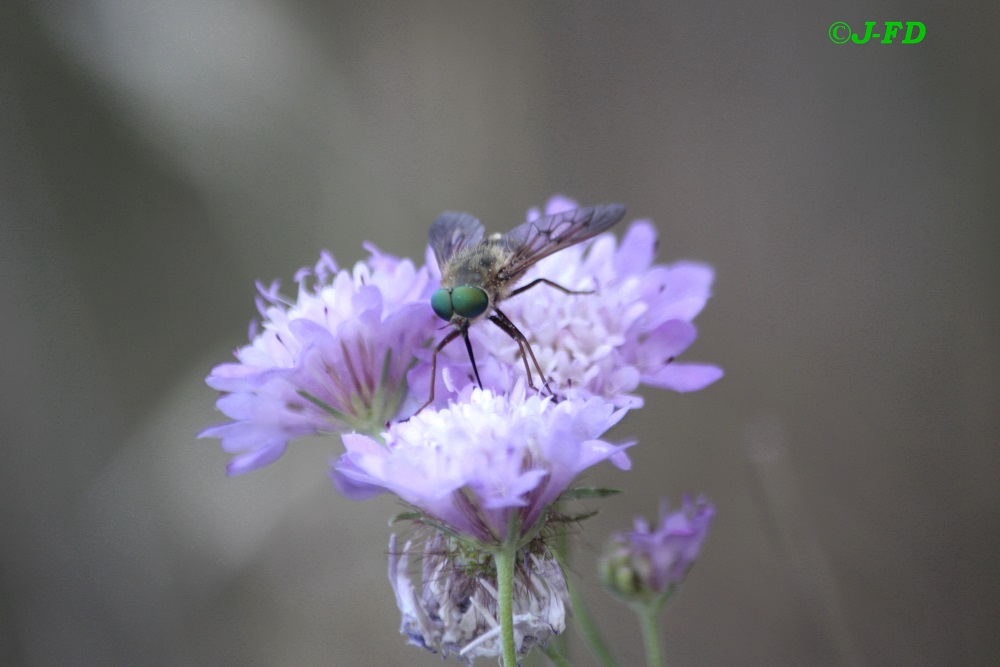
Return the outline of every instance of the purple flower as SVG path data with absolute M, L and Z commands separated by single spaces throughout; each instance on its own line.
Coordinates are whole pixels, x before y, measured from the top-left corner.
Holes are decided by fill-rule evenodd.
M 641 407 L 642 399 L 635 393 L 642 384 L 683 392 L 699 390 L 718 380 L 724 373 L 714 365 L 677 362 L 677 358 L 693 343 L 698 333 L 692 322 L 710 297 L 713 272 L 708 265 L 687 261 L 666 265 L 652 263 L 658 242 L 655 229 L 647 220 L 633 222 L 619 245 L 611 233 L 600 235 L 590 242 L 563 249 L 533 266 L 519 283 L 525 285 L 542 276 L 571 290 L 594 290 L 594 294 L 570 295 L 543 284 L 504 302 L 503 310 L 527 337 L 552 390 L 561 397 L 580 398 L 601 396 L 620 406 Z M 508 391 L 525 373 L 516 342 L 497 327 L 485 323 L 469 332 L 484 386 L 502 393 Z M 456 344 L 445 348 L 437 361 L 441 375 L 439 402 L 445 402 L 447 390 L 457 394 L 474 379 L 464 347 Z M 411 387 L 429 387 L 429 363 L 420 363 L 410 373 Z M 557 196 L 550 201 L 544 213 L 550 214 L 577 207 L 574 201 Z M 427 256 L 433 277 L 440 278 L 434 260 Z M 529 211 L 529 219 L 538 218 L 539 210 Z
M 447 656 L 452 652 L 470 662 L 478 657 L 498 657 L 501 649 L 496 576 L 489 557 L 484 554 L 461 549 L 438 532 L 425 541 L 422 552 L 417 552 L 421 568 L 420 578 L 409 571 L 413 542 L 407 542 L 402 551 L 397 551 L 394 534 L 390 540 L 388 573 L 402 617 L 400 632 L 407 635 L 410 644 Z M 513 610 L 515 643 L 518 653 L 527 653 L 534 645 L 543 644 L 565 629 L 566 613 L 569 603 L 566 585 L 561 569 L 554 559 L 526 552 L 515 571 Z
M 682 509 L 669 514 L 665 502 L 662 507 L 659 525 L 653 531 L 643 518 L 636 518 L 634 531 L 613 537 L 607 546 L 599 564 L 601 582 L 618 596 L 628 600 L 662 600 L 675 590 L 697 558 L 714 514 L 714 507 L 702 498 L 694 504 L 685 496 Z
M 536 394 L 526 397 L 523 382 L 508 397 L 470 387 L 460 400 L 441 410 L 426 409 L 408 421 L 392 424 L 385 436 L 385 445 L 361 434 L 342 435 L 347 452 L 333 465 L 331 476 L 338 489 L 349 498 L 361 499 L 389 491 L 424 514 L 428 523 L 488 546 L 508 543 L 508 527 L 515 525 L 520 534 L 513 536 L 521 543 L 536 533 L 549 508 L 582 471 L 606 458 L 623 470 L 631 465 L 624 451 L 630 444 L 615 446 L 599 438 L 627 412 L 600 398 L 566 400 L 557 404 Z
M 261 330 L 251 329 L 251 343 L 235 352 L 238 362 L 218 365 L 206 380 L 208 385 L 222 392 L 216 407 L 233 421 L 205 429 L 199 437 L 219 437 L 225 450 L 235 454 L 227 470 L 230 475 L 241 474 L 269 464 L 281 456 L 289 440 L 306 435 L 355 430 L 377 434 L 388 420 L 396 417 L 406 392 L 405 374 L 414 362 L 414 350 L 431 339 L 437 326 L 428 303 L 428 271 L 424 268 L 417 270 L 410 261 L 393 258 L 368 245 L 372 257 L 355 265 L 353 271 L 339 270 L 332 257 L 324 252 L 314 269 L 304 268 L 297 273 L 298 296 L 293 304 L 279 295 L 277 282 L 266 288 L 259 284 L 258 309 L 264 321 Z

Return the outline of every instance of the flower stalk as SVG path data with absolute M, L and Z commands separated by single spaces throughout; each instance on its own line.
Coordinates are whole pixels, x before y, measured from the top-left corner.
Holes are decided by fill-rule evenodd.
M 497 572 L 498 614 L 501 625 L 501 638 L 503 661 L 504 667 L 517 667 L 513 614 L 513 608 L 514 570 L 516 558 L 516 548 L 509 544 L 493 554 Z
M 661 635 L 658 620 L 660 607 L 662 606 L 660 601 L 647 601 L 649 602 L 630 605 L 638 618 L 643 639 L 646 658 L 647 667 L 663 667 L 663 659 Z

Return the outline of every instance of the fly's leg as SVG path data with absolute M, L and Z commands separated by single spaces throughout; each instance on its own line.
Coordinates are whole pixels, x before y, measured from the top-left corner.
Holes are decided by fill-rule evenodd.
M 467 328 L 462 328 L 461 331 L 467 350 L 474 372 L 477 384 L 482 391 L 483 388 L 479 374 L 470 340 L 467 332 Z
M 421 406 L 413 415 L 419 414 L 421 411 L 433 402 L 435 394 L 436 368 L 436 362 L 438 354 L 446 345 L 455 339 L 458 335 L 463 334 L 465 337 L 466 343 L 469 348 L 470 358 L 471 356 L 471 346 L 469 343 L 466 328 L 455 328 L 444 337 L 434 350 L 432 357 L 432 364 L 430 384 L 430 395 L 428 401 Z M 475 371 L 475 363 L 473 359 L 473 366 Z M 477 380 L 478 382 L 478 371 L 476 371 Z
M 567 294 L 593 294 L 594 290 L 577 291 L 571 290 L 547 279 L 543 278 L 539 278 L 527 284 L 512 291 L 509 296 L 514 296 L 527 290 L 535 286 L 540 283 L 543 283 L 555 288 Z
M 489 319 L 506 333 L 518 344 L 525 367 L 529 387 L 539 392 L 532 380 L 532 374 L 528 362 L 529 356 L 533 363 L 543 384 L 544 389 L 555 399 L 555 394 L 548 385 L 548 380 L 545 376 L 525 336 L 499 309 L 494 308 L 494 314 L 490 315 Z
M 548 379 L 544 376 L 529 344 L 526 338 L 506 316 L 495 307 L 494 309 L 497 315 L 489 318 L 517 342 L 522 354 L 528 379 L 529 386 L 535 388 L 532 381 L 527 359 L 530 356 L 544 383 L 544 387 L 555 400 L 559 399 L 549 386 Z M 509 297 L 515 296 L 539 284 L 545 284 L 567 294 L 578 295 L 593 294 L 596 290 L 571 290 L 565 287 L 545 278 L 539 278 L 510 292 Z

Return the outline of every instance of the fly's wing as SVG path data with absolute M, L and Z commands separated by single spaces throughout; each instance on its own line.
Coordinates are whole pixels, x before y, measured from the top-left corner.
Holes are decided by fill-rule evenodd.
M 513 253 L 513 257 L 504 268 L 502 272 L 507 281 L 515 280 L 534 263 L 547 256 L 588 239 L 606 230 L 618 222 L 624 217 L 626 210 L 624 206 L 617 204 L 607 204 L 598 206 L 581 208 L 544 217 L 522 224 L 504 235 L 502 240 Z
M 435 253 L 439 266 L 443 269 L 447 261 L 456 251 L 465 246 L 475 246 L 483 239 L 484 229 L 479 220 L 467 213 L 453 212 L 444 212 L 433 222 L 429 230 L 429 243 Z

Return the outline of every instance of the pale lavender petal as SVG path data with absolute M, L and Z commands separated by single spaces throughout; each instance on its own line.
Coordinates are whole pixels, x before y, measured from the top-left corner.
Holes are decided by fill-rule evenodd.
M 284 451 L 286 446 L 284 441 L 266 442 L 259 443 L 258 448 L 249 452 L 234 456 L 227 466 L 227 475 L 236 476 L 268 465 L 278 459 Z
M 634 274 L 648 269 L 653 260 L 658 242 L 658 235 L 652 224 L 647 221 L 636 221 L 629 227 L 613 260 L 616 273 L 621 276 Z
M 679 392 L 698 391 L 712 384 L 724 375 L 722 369 L 713 365 L 686 363 L 674 363 L 659 369 L 655 372 L 644 376 L 644 382 L 650 385 Z

